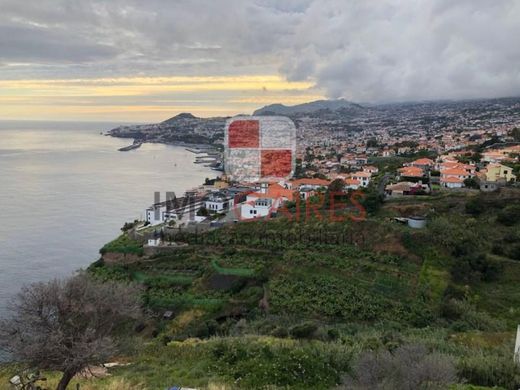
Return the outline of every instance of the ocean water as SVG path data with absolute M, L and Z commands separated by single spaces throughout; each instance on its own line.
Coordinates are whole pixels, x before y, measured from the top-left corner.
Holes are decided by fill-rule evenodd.
M 203 182 L 206 177 L 216 177 L 215 172 L 201 165 L 194 164 L 195 155 L 181 147 L 156 144 L 144 144 L 140 149 L 119 153 L 118 148 L 129 145 L 132 141 L 100 135 L 100 131 L 110 130 L 116 124 L 85 123 L 0 122 L 0 317 L 8 315 L 7 303 L 24 284 L 66 276 L 98 259 L 99 248 L 118 235 L 124 222 L 143 217 L 145 208 L 154 202 L 154 191 L 160 191 L 162 198 L 167 190 L 181 195 L 185 190 Z

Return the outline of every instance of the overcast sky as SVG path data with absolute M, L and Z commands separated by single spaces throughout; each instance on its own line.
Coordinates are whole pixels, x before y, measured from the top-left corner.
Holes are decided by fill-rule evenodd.
M 73 119 L 140 121 L 158 121 L 187 110 L 202 116 L 248 113 L 262 105 L 279 102 L 293 104 L 321 98 L 344 98 L 357 102 L 375 102 L 515 96 L 520 95 L 520 0 L 206 0 L 138 0 L 91 1 L 87 0 L 0 0 L 0 118 Z

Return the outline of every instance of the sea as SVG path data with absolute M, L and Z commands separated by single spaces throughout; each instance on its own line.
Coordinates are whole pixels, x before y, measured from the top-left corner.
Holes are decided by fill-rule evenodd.
M 167 191 L 174 191 L 178 197 L 188 189 L 203 183 L 205 178 L 214 178 L 217 172 L 194 162 L 196 156 L 183 147 L 158 144 L 144 144 L 139 149 L 123 152 L 117 150 L 132 143 L 132 139 L 121 139 L 99 134 L 119 125 L 114 123 L 89 123 L 0 121 L 0 318 L 9 316 L 8 304 L 22 287 L 31 283 L 70 276 L 99 258 L 99 248 L 122 233 L 120 229 L 125 222 L 143 218 L 145 209 L 154 202 L 154 193 L 159 191 L 163 200 Z

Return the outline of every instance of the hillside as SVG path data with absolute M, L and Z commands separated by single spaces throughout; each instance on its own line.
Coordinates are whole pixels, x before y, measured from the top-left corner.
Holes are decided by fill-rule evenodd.
M 520 241 L 518 219 L 520 194 L 518 190 L 506 188 L 497 193 L 483 194 L 471 191 L 402 198 L 378 204 L 369 191 L 363 204 L 370 213 L 365 221 L 352 221 L 349 206 L 334 213 L 336 217 L 347 216 L 344 221 L 331 222 L 327 204 L 319 208 L 321 217 L 302 209 L 299 222 L 293 213 L 270 220 L 234 224 L 205 233 L 178 232 L 164 235 L 164 239 L 186 244 L 157 255 L 145 255 L 138 237 L 130 231 L 102 248 L 103 258 L 88 268 L 91 275 L 102 280 L 139 283 L 143 288 L 142 298 L 152 315 L 124 337 L 124 354 L 115 360 L 131 365 L 110 369 L 111 377 L 79 380 L 88 389 L 160 389 L 176 385 L 213 389 L 271 388 L 282 389 L 330 388 L 347 389 L 350 376 L 373 351 L 394 353 L 425 348 L 445 371 L 452 367 L 460 385 L 449 387 L 454 390 L 491 388 L 516 389 L 520 384 L 520 369 L 513 363 L 512 354 L 516 326 L 520 317 Z M 428 215 L 428 228 L 415 230 L 395 222 L 392 218 L 411 214 Z M 0 380 L 13 372 L 4 368 L 0 373 Z M 295 214 L 294 203 L 287 209 Z
M 268 385 L 298 389 L 313 388 L 318 383 L 324 388 L 332 388 L 345 379 L 362 351 L 394 349 L 401 345 L 419 344 L 454 358 L 459 379 L 474 385 L 513 388 L 520 383 L 519 372 L 512 363 L 512 345 L 520 308 L 520 249 L 515 205 L 520 199 L 519 191 L 505 190 L 497 194 L 455 193 L 387 202 L 363 222 L 346 221 L 333 223 L 318 219 L 296 222 L 283 217 L 267 222 L 241 223 L 203 234 L 179 234 L 173 239 L 190 245 L 171 252 L 125 264 L 108 264 L 101 260 L 89 269 L 97 278 L 136 282 L 144 285 L 143 300 L 157 316 L 141 326 L 138 338 L 147 343 L 132 356 L 132 367 L 117 369 L 116 374 L 133 383 L 145 383 L 151 390 L 177 384 L 203 387 L 217 383 L 227 388 L 256 388 Z M 392 221 L 392 217 L 412 211 L 429 214 L 427 229 L 415 230 Z M 118 245 L 108 246 L 125 253 L 132 241 L 127 238 Z M 172 310 L 172 319 L 162 319 L 163 314 Z M 285 370 L 295 364 L 293 372 Z
M 224 126 L 226 119 L 221 117 L 209 118 L 202 118 L 196 117 L 189 113 L 182 113 L 157 124 L 135 125 L 120 126 L 109 131 L 108 134 L 115 137 L 128 138 L 133 138 L 138 142 L 157 142 L 169 144 L 213 144 L 222 142 L 224 135 Z
M 281 104 L 273 104 L 265 106 L 255 111 L 254 110 L 254 115 L 280 115 L 289 116 L 297 114 L 313 114 L 320 111 L 327 111 L 325 110 L 334 111 L 340 110 L 347 111 L 360 112 L 366 109 L 360 105 L 343 99 L 337 99 L 335 100 L 320 100 L 296 105 L 288 106 Z

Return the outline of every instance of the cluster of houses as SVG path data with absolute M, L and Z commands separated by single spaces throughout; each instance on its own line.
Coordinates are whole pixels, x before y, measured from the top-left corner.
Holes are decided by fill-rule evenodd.
M 284 202 L 300 199 L 304 201 L 325 191 L 333 180 L 317 178 L 302 178 L 276 182 L 244 183 L 240 185 L 232 185 L 225 180 L 215 180 L 210 184 L 203 185 L 187 191 L 185 196 L 181 198 L 173 198 L 154 204 L 145 211 L 146 221 L 153 225 L 176 222 L 202 222 L 213 215 L 217 215 L 228 222 L 260 218 L 275 214 Z M 378 173 L 378 168 L 371 166 L 361 166 L 358 171 L 349 174 L 339 175 L 333 179 L 343 179 L 345 190 L 355 190 L 369 185 L 373 173 Z
M 511 159 L 511 154 L 520 152 L 520 145 L 498 150 L 492 150 L 483 153 L 480 163 L 464 163 L 459 161 L 457 154 L 446 154 L 434 160 L 427 158 L 421 158 L 405 164 L 398 171 L 398 182 L 387 185 L 384 190 L 388 196 L 428 194 L 435 185 L 445 189 L 459 189 L 465 187 L 469 183 L 468 179 L 474 179 L 471 183 L 479 186 L 482 191 L 493 191 L 500 187 L 517 180 L 512 168 L 501 163 Z
M 342 157 L 339 163 L 348 167 L 347 172 L 336 171 L 330 172 L 327 178 L 306 178 L 283 180 L 276 182 L 232 183 L 225 179 L 216 179 L 187 191 L 184 197 L 170 199 L 154 204 L 145 211 L 146 221 L 153 225 L 165 223 L 178 224 L 216 220 L 227 222 L 235 222 L 265 217 L 275 214 L 284 202 L 300 199 L 305 201 L 325 191 L 333 180 L 342 180 L 344 190 L 357 190 L 369 186 L 373 178 L 379 171 L 376 166 L 368 165 L 367 157 L 354 154 L 347 154 Z M 436 159 L 420 158 L 404 164 L 397 172 L 396 179 L 384 187 L 385 194 L 391 197 L 395 196 L 428 194 L 435 188 L 448 190 L 459 189 L 469 185 L 473 187 L 479 186 L 482 191 L 491 191 L 517 180 L 512 168 L 503 164 L 520 152 L 520 145 L 491 149 L 483 153 L 479 162 L 461 162 L 460 152 L 453 152 L 442 155 Z

